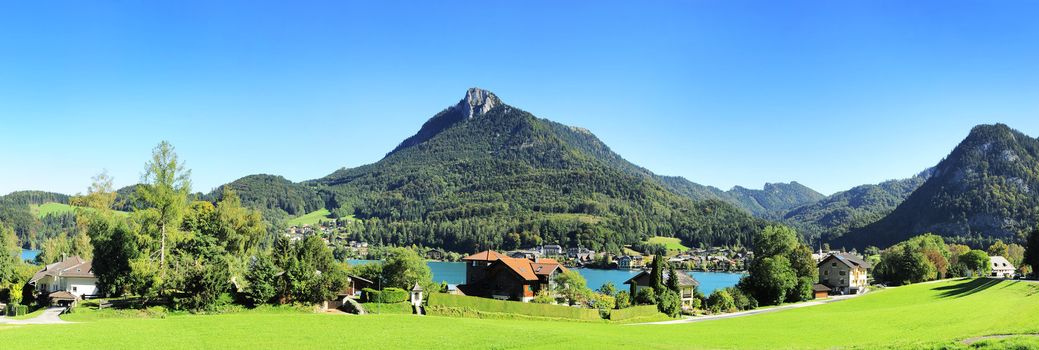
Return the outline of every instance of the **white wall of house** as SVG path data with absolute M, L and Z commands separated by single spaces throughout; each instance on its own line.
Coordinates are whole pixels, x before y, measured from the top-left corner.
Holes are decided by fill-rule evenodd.
M 82 298 L 85 295 L 93 295 L 97 294 L 96 279 L 92 278 L 62 278 L 62 282 L 65 290 Z
M 96 278 L 64 277 L 66 278 L 47 276 L 39 280 L 36 284 L 39 292 L 50 293 L 60 291 L 67 291 L 81 297 L 85 295 L 97 295 Z

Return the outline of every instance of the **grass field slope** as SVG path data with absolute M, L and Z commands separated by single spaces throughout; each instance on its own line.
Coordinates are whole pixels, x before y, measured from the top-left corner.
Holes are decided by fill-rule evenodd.
M 93 210 L 93 209 L 74 206 L 67 204 L 53 202 L 49 202 L 37 206 L 33 206 L 32 209 L 38 218 L 41 218 L 52 215 L 59 215 L 72 214 L 78 209 Z M 119 215 L 128 215 L 128 213 L 121 211 L 114 211 Z
M 983 280 L 946 281 L 880 290 L 861 297 L 840 302 L 732 319 L 673 325 L 621 325 L 602 323 L 508 320 L 400 315 L 355 316 L 253 311 L 232 314 L 168 316 L 164 318 L 111 318 L 89 317 L 86 312 L 73 314 L 67 318 L 80 323 L 42 326 L 0 326 L 0 338 L 7 344 L 34 344 L 51 348 L 81 347 L 115 349 L 159 348 L 286 348 L 309 349 L 339 348 L 488 349 L 601 349 L 605 348 L 692 349 L 722 348 L 773 349 L 967 348 L 961 340 L 988 335 L 1038 333 L 1039 326 L 1039 284 L 1031 282 Z M 995 348 L 1031 347 L 1039 344 L 1032 338 L 985 339 L 972 346 Z

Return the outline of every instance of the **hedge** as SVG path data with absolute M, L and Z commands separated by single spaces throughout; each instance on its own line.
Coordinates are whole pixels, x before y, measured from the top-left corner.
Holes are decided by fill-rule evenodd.
M 380 291 L 369 288 L 362 289 L 364 302 L 396 303 L 409 301 L 410 297 L 410 292 L 404 290 L 399 288 L 394 288 L 386 288 Z
M 484 298 L 454 295 L 448 294 L 434 293 L 429 295 L 427 311 L 431 314 L 436 314 L 448 316 L 456 316 L 486 318 L 513 318 L 508 315 L 517 315 L 523 317 L 562 319 L 584 321 L 601 321 L 602 319 L 598 310 L 594 309 L 545 304 L 539 304 L 497 300 Z
M 366 303 L 362 305 L 367 313 L 372 314 L 413 314 L 413 308 L 410 303 L 403 302 L 399 303 Z
M 632 319 L 649 317 L 658 318 L 662 316 L 666 318 L 664 314 L 659 312 L 656 305 L 643 305 L 639 306 L 635 306 L 621 309 L 610 310 L 610 321 L 623 321 Z
M 28 306 L 24 305 L 16 304 L 12 305 L 8 304 L 6 310 L 6 316 L 20 316 L 24 315 L 28 313 Z

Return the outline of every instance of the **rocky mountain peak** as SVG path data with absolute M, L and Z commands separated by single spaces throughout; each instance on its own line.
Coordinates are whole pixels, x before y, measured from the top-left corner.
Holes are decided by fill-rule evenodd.
M 466 95 L 458 104 L 456 107 L 462 110 L 464 115 L 468 118 L 473 118 L 474 116 L 486 113 L 495 107 L 502 104 L 501 100 L 496 95 L 489 91 L 474 87 L 467 90 Z

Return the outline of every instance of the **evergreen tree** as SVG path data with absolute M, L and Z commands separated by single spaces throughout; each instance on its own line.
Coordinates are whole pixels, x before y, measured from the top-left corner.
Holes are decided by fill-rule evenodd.
M 674 267 L 669 264 L 668 271 L 667 288 L 676 293 L 680 293 L 681 290 L 679 285 L 678 276 Z
M 651 263 L 650 278 L 650 286 L 656 291 L 663 291 L 665 282 L 663 278 L 663 259 L 661 255 L 655 255 Z

